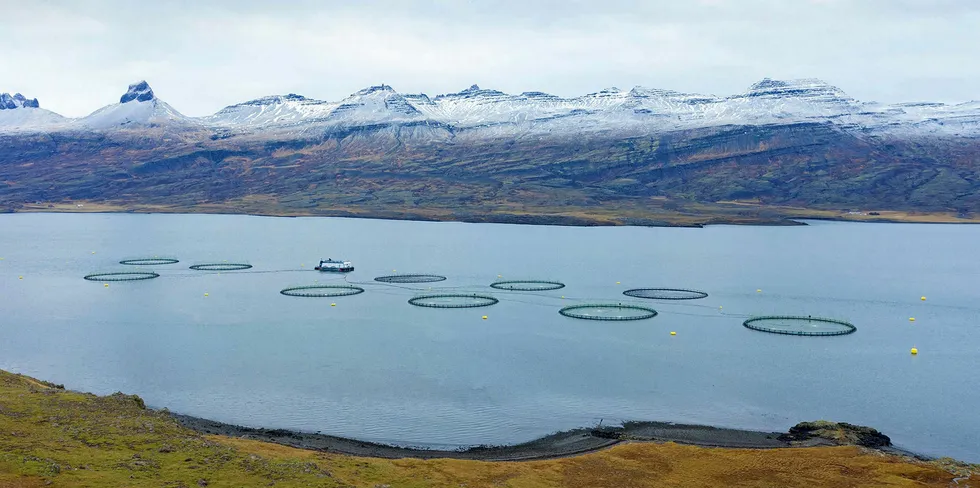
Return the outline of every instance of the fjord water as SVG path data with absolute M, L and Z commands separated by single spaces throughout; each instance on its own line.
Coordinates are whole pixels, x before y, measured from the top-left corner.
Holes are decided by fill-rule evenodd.
M 315 431 L 376 441 L 426 446 L 515 443 L 562 429 L 626 420 L 660 420 L 781 431 L 803 420 L 827 419 L 876 426 L 900 446 L 926 454 L 980 462 L 980 262 L 976 254 L 980 226 L 817 223 L 799 227 L 589 228 L 342 219 L 193 215 L 73 214 L 13 214 L 0 216 L 0 367 L 99 394 L 121 391 L 141 395 L 150 406 L 237 424 Z M 400 287 L 369 283 L 358 296 L 316 299 L 284 297 L 277 292 L 285 286 L 345 281 L 341 277 L 309 271 L 320 257 L 349 258 L 358 269 L 346 279 L 365 283 L 382 274 L 420 272 L 446 275 L 448 281 Z M 795 337 L 755 332 L 740 326 L 744 316 L 773 313 L 824 316 L 852 321 L 859 331 L 840 337 Z M 556 313 L 562 305 L 591 302 L 641 302 L 662 312 L 656 319 L 624 323 L 575 320 Z M 430 285 L 436 290 L 492 292 L 502 301 L 489 308 L 445 310 L 412 307 L 407 300 Z M 132 270 L 116 261 L 153 255 L 178 257 L 180 264 L 154 267 L 162 276 L 153 280 L 105 285 L 81 279 L 90 272 Z M 709 298 L 687 302 L 630 301 L 620 293 L 630 287 L 679 287 L 705 290 Z M 485 287 L 497 277 L 555 279 L 568 284 L 564 290 L 536 293 L 506 293 Z M 246 272 L 206 273 L 186 269 L 191 263 L 246 261 L 255 267 Z

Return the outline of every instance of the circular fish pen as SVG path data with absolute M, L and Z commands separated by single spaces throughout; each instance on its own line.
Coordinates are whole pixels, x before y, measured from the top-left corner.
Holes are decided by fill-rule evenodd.
M 638 288 L 624 291 L 623 294 L 631 297 L 647 299 L 672 300 L 688 300 L 703 299 L 709 295 L 705 292 L 696 290 L 673 288 Z
M 380 276 L 373 279 L 376 281 L 386 283 L 402 284 L 419 283 L 424 283 L 444 281 L 448 278 L 440 275 L 424 274 L 398 274 L 396 275 L 392 275 Z
M 84 279 L 89 281 L 110 282 L 131 281 L 135 281 L 153 279 L 161 276 L 157 273 L 153 272 L 111 272 L 109 273 L 100 273 L 90 274 L 83 277 Z
M 193 270 L 204 271 L 231 271 L 244 270 L 252 268 L 252 265 L 241 263 L 207 263 L 203 264 L 191 265 L 189 268 Z
M 491 283 L 490 287 L 503 290 L 514 291 L 546 291 L 564 288 L 565 284 L 557 281 L 537 280 L 504 280 Z
M 856 326 L 846 321 L 808 316 L 761 316 L 749 318 L 743 322 L 743 326 L 749 329 L 764 332 L 787 335 L 810 336 L 834 336 L 851 334 L 857 330 Z
M 421 307 L 438 308 L 473 308 L 490 306 L 499 303 L 498 299 L 490 295 L 474 294 L 427 294 L 411 298 L 408 302 L 412 305 Z
M 179 260 L 171 258 L 141 258 L 139 259 L 126 259 L 118 262 L 120 264 L 124 265 L 143 266 L 165 265 L 174 264 L 179 263 Z
M 336 297 L 356 295 L 366 291 L 361 287 L 349 285 L 309 285 L 307 286 L 301 286 L 285 288 L 279 292 L 283 295 L 297 297 Z
M 651 308 L 636 305 L 614 304 L 583 304 L 568 306 L 560 309 L 559 313 L 564 316 L 578 319 L 608 321 L 621 321 L 642 320 L 652 318 L 658 315 L 657 311 Z

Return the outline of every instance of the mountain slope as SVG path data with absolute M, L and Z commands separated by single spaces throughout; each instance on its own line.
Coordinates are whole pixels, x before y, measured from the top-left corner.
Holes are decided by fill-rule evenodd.
M 266 127 L 276 125 L 292 125 L 306 121 L 324 120 L 339 104 L 314 100 L 294 94 L 279 96 L 269 96 L 226 107 L 215 114 L 201 119 L 204 123 L 224 128 L 236 128 L 249 129 Z
M 323 102 L 296 95 L 267 97 L 227 107 L 211 117 L 185 117 L 157 98 L 145 82 L 133 84 L 120 101 L 86 117 L 31 131 L 0 129 L 0 205 L 14 210 L 28 202 L 62 202 L 73 199 L 102 200 L 118 205 L 163 205 L 189 210 L 209 208 L 289 214 L 408 216 L 466 220 L 495 219 L 494 215 L 541 215 L 572 212 L 578 222 L 659 222 L 682 217 L 683 222 L 702 223 L 718 220 L 700 213 L 738 199 L 767 207 L 800 207 L 822 212 L 862 209 L 909 212 L 938 212 L 967 218 L 980 210 L 980 103 L 883 105 L 855 100 L 836 87 L 816 80 L 764 80 L 737 95 L 718 97 L 636 87 L 627 91 L 613 88 L 570 99 L 533 91 L 515 95 L 473 86 L 460 92 L 436 96 L 399 94 L 387 85 L 368 87 L 338 102 Z M 774 221 L 765 211 L 726 208 L 722 221 Z

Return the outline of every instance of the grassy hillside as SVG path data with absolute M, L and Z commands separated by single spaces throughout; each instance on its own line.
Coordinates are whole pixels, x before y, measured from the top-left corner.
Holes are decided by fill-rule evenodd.
M 556 460 L 523 462 L 489 462 L 450 460 L 392 460 L 363 458 L 302 450 L 257 441 L 202 435 L 183 428 L 165 413 L 145 409 L 139 397 L 117 394 L 104 397 L 66 391 L 54 385 L 0 370 L 0 488 L 53 486 L 74 487 L 240 487 L 244 486 L 315 487 L 524 487 L 623 487 L 760 486 L 852 487 L 863 486 L 918 487 L 980 486 L 980 475 L 968 475 L 968 467 L 948 462 L 922 462 L 886 455 L 856 447 L 829 447 L 758 450 L 703 448 L 671 444 L 627 443 L 599 452 Z

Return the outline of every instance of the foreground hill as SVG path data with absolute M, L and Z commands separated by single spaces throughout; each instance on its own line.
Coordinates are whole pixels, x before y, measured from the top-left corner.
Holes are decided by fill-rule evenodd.
M 863 486 L 924 487 L 977 486 L 980 476 L 970 473 L 971 467 L 950 461 L 926 462 L 894 456 L 854 446 L 771 449 L 726 449 L 650 443 L 626 443 L 585 455 L 542 461 L 518 462 L 489 462 L 443 459 L 376 459 L 310 451 L 245 439 L 200 434 L 180 426 L 168 413 L 146 409 L 138 397 L 119 394 L 103 397 L 67 391 L 55 385 L 0 371 L 0 487 L 38 487 L 42 486 L 89 487 L 141 486 L 166 487 L 320 486 L 327 487 L 471 487 L 739 486 L 818 487 Z
M 373 217 L 556 223 L 694 225 L 715 222 L 778 222 L 792 216 L 901 219 L 909 213 L 946 221 L 972 221 L 980 206 L 980 102 L 951 105 L 932 103 L 885 105 L 854 100 L 839 89 L 818 80 L 765 80 L 737 95 L 719 97 L 637 87 L 627 91 L 613 88 L 570 99 L 537 92 L 512 95 L 475 86 L 460 92 L 436 96 L 400 94 L 387 84 L 363 89 L 338 102 L 318 101 L 294 94 L 266 97 L 230 106 L 208 117 L 186 117 L 158 98 L 146 82 L 133 83 L 119 101 L 80 119 L 68 119 L 41 108 L 38 101 L 10 97 L 0 115 L 0 209 L 19 210 L 33 205 L 100 204 L 115 210 L 212 211 L 299 215 L 356 215 Z

